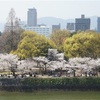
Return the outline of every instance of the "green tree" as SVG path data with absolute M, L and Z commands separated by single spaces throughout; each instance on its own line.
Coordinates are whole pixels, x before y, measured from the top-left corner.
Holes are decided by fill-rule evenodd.
M 12 51 L 12 53 L 16 54 L 22 59 L 23 59 L 35 56 L 47 56 L 48 50 L 50 48 L 54 48 L 55 47 L 54 43 L 50 40 L 46 39 L 46 37 L 39 35 L 37 33 L 30 31 L 26 31 L 22 33 L 21 36 L 21 40 L 18 45 L 18 47 L 16 51 Z
M 77 34 L 73 35 L 73 36 L 66 39 L 63 45 L 64 52 L 66 57 L 68 58 L 73 57 L 87 57 L 96 58 L 100 57 L 100 34 L 97 33 L 93 31 L 87 31 L 85 32 L 81 32 Z
M 50 39 L 54 42 L 57 47 L 58 50 L 62 51 L 62 45 L 66 38 L 67 37 L 71 36 L 70 35 L 70 32 L 66 30 L 57 30 L 55 31 L 51 34 Z

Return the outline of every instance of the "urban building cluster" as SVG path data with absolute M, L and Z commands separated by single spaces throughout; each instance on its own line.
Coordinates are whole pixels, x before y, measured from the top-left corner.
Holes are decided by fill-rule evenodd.
M 81 18 L 77 18 L 75 19 L 75 23 L 67 23 L 67 30 L 74 31 L 82 30 L 80 31 L 90 30 L 90 18 L 85 18 L 85 15 L 81 15 Z
M 72 32 L 79 31 L 79 30 L 83 31 L 90 30 L 91 21 L 90 18 L 85 18 L 85 15 L 81 15 L 81 18 L 75 18 L 75 23 L 67 23 L 67 25 L 66 29 L 71 31 Z M 99 32 L 100 32 L 100 17 L 98 17 L 97 20 L 97 27 L 96 31 Z
M 32 8 L 28 10 L 27 15 L 27 25 L 21 25 L 22 28 L 26 30 L 30 30 L 38 33 L 39 34 L 43 35 L 47 37 L 51 34 L 49 33 L 51 33 L 55 30 L 61 29 L 60 28 L 60 24 L 58 25 L 46 26 L 48 25 L 42 24 L 38 25 L 37 22 L 37 10 L 34 8 Z
M 28 9 L 27 14 L 27 24 L 26 25 L 22 25 L 20 24 L 21 27 L 26 30 L 29 30 L 37 32 L 39 34 L 43 35 L 47 37 L 54 31 L 56 30 L 60 30 L 61 29 L 61 25 L 60 24 L 56 25 L 48 26 L 44 24 L 42 24 L 38 25 L 37 22 L 37 10 L 34 8 L 30 8 L 32 9 Z M 66 29 L 72 32 L 75 32 L 80 30 L 81 31 L 90 30 L 90 26 L 91 22 L 90 18 L 85 18 L 85 15 L 81 15 L 81 18 L 75 18 L 75 22 L 73 23 L 67 23 Z M 97 27 L 96 31 L 99 32 L 100 32 L 100 17 L 98 17 L 97 23 Z

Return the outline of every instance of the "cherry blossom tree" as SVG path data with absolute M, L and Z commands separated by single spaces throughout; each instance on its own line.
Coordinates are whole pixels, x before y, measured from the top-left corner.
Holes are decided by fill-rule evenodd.
M 85 73 L 90 74 L 88 75 L 93 74 L 91 75 L 96 74 L 97 74 L 98 69 L 97 71 L 96 69 L 100 68 L 100 58 L 96 59 L 95 59 L 88 57 L 81 58 L 80 56 L 80 58 L 76 57 L 78 58 L 71 58 L 69 59 L 69 63 L 70 67 L 76 69 L 74 68 L 80 69 Z
M 19 59 L 17 55 L 9 54 L 0 54 L 0 65 L 2 65 L 9 69 L 13 74 L 14 77 L 15 75 L 15 73 L 17 69 L 18 58 Z

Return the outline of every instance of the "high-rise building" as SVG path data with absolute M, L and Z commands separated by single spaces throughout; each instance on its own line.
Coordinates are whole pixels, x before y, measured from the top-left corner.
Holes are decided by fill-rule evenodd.
M 37 26 L 37 10 L 34 8 L 30 9 L 29 9 L 27 13 L 27 25 L 30 26 Z
M 75 31 L 82 30 L 80 31 L 90 30 L 90 18 L 85 18 L 85 15 L 81 15 L 81 18 L 76 18 L 75 21 Z
M 58 25 L 52 25 L 52 32 L 56 30 L 60 30 L 60 24 Z
M 98 17 L 97 22 L 97 32 L 100 32 L 100 17 Z
M 49 37 L 50 33 L 51 35 L 52 29 L 52 28 L 43 24 L 39 25 L 37 25 L 37 12 L 35 8 L 31 8 L 33 9 L 29 9 L 27 13 L 27 25 L 24 24 L 26 23 L 22 24 L 24 23 L 20 23 L 20 26 L 25 30 L 33 31 L 41 35 L 43 35 L 47 37 Z

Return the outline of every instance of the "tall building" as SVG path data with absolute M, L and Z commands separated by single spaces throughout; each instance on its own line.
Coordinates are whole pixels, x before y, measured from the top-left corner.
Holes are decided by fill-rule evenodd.
M 52 25 L 52 32 L 56 30 L 60 30 L 60 24 L 58 25 Z
M 80 31 L 90 30 L 90 18 L 85 18 L 85 15 L 81 15 L 81 18 L 76 18 L 75 21 L 75 31 L 82 30 Z
M 100 17 L 98 17 L 97 22 L 97 32 L 100 32 Z
M 37 10 L 34 8 L 30 9 L 29 9 L 27 13 L 27 25 L 30 26 L 37 26 Z
M 75 30 L 75 23 L 67 23 L 67 25 L 66 29 L 72 32 L 76 31 Z
M 43 24 L 39 25 L 37 25 L 37 12 L 35 8 L 31 8 L 33 9 L 29 9 L 27 13 L 27 24 L 26 26 L 24 22 L 20 23 L 20 26 L 25 30 L 33 31 L 41 35 L 43 35 L 47 37 L 49 37 L 49 35 L 50 35 L 52 31 L 51 27 L 47 26 Z

